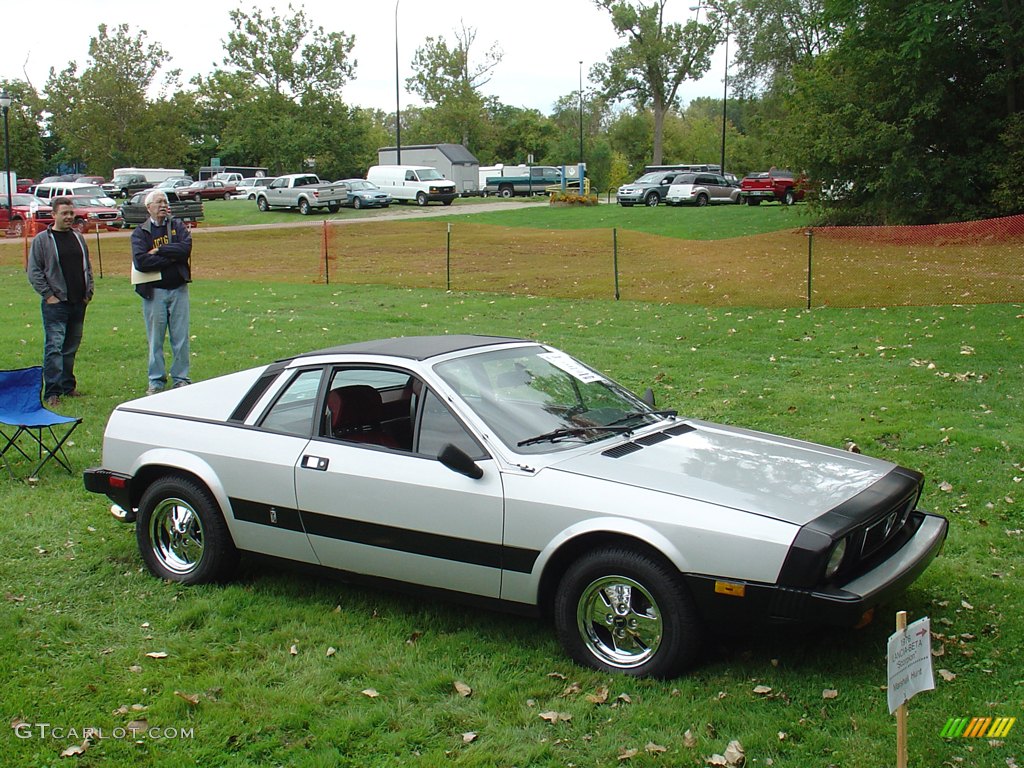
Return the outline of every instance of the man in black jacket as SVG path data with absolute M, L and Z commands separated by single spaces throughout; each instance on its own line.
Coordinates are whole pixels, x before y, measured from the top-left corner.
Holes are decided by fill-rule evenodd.
M 163 190 L 153 190 L 144 199 L 150 217 L 136 228 L 131 237 L 133 264 L 132 279 L 136 292 L 141 296 L 149 349 L 147 395 L 162 391 L 168 383 L 164 357 L 164 338 L 169 335 L 172 356 L 170 378 L 172 387 L 176 388 L 190 384 L 189 316 L 190 312 L 188 284 L 191 280 L 190 261 L 192 242 L 189 229 L 181 219 L 171 219 L 168 200 Z
M 42 320 L 44 332 L 43 397 L 48 406 L 58 406 L 61 396 L 79 396 L 74 370 L 75 357 L 83 335 L 86 307 L 93 295 L 94 287 L 87 246 L 83 237 L 73 229 L 74 211 L 72 199 L 58 196 L 51 201 L 54 223 L 34 238 L 31 247 L 28 268 L 28 281 L 42 298 Z

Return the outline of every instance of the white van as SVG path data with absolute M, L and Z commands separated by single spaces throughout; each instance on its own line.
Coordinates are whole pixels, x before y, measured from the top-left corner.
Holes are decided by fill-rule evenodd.
M 393 200 L 402 203 L 413 201 L 424 207 L 428 202 L 439 201 L 449 206 L 458 194 L 455 183 L 446 179 L 435 168 L 424 166 L 398 165 L 377 165 L 369 168 L 366 178 L 391 196 Z

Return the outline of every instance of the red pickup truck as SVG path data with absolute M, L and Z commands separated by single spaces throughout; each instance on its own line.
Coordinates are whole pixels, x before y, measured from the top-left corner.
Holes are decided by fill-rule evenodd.
M 741 201 L 745 200 L 748 205 L 758 205 L 763 201 L 778 201 L 786 205 L 791 205 L 796 202 L 804 199 L 805 191 L 803 177 L 796 177 L 792 172 L 772 169 L 765 172 L 758 172 L 750 173 L 741 180 L 739 193 Z

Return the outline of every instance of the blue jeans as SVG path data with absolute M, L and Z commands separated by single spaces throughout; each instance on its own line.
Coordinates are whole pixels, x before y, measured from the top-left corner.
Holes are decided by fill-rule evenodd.
M 61 396 L 72 392 L 76 387 L 74 368 L 75 357 L 82 340 L 86 307 L 84 302 L 70 303 L 66 302 L 48 303 L 43 299 L 41 310 L 44 333 L 44 357 L 43 361 L 44 399 Z
M 188 284 L 175 289 L 154 288 L 152 298 L 141 300 L 148 341 L 148 372 L 149 386 L 161 389 L 168 383 L 164 357 L 164 338 L 169 335 L 172 357 L 170 376 L 173 384 L 189 384 L 190 349 L 189 344 L 189 321 L 190 309 Z

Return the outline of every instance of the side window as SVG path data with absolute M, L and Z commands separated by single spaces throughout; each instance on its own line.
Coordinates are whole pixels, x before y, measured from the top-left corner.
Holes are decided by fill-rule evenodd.
M 322 373 L 320 369 L 300 372 L 270 407 L 260 423 L 261 427 L 273 431 L 307 437 L 312 434 L 318 391 Z
M 417 181 L 416 176 L 414 172 L 408 169 L 405 174 L 405 181 Z
M 37 186 L 35 193 L 36 197 L 43 199 L 49 199 L 51 195 L 51 190 L 49 186 L 40 185 L 42 186 Z
M 417 438 L 417 454 L 436 458 L 445 446 L 450 443 L 461 449 L 473 459 L 485 458 L 486 454 L 482 447 L 435 394 L 429 390 L 424 394 Z
M 323 408 L 320 435 L 327 438 L 406 451 L 411 451 L 413 440 L 412 417 L 416 407 L 416 397 L 423 388 L 417 379 L 407 372 L 396 369 L 347 367 L 335 369 L 332 373 Z

